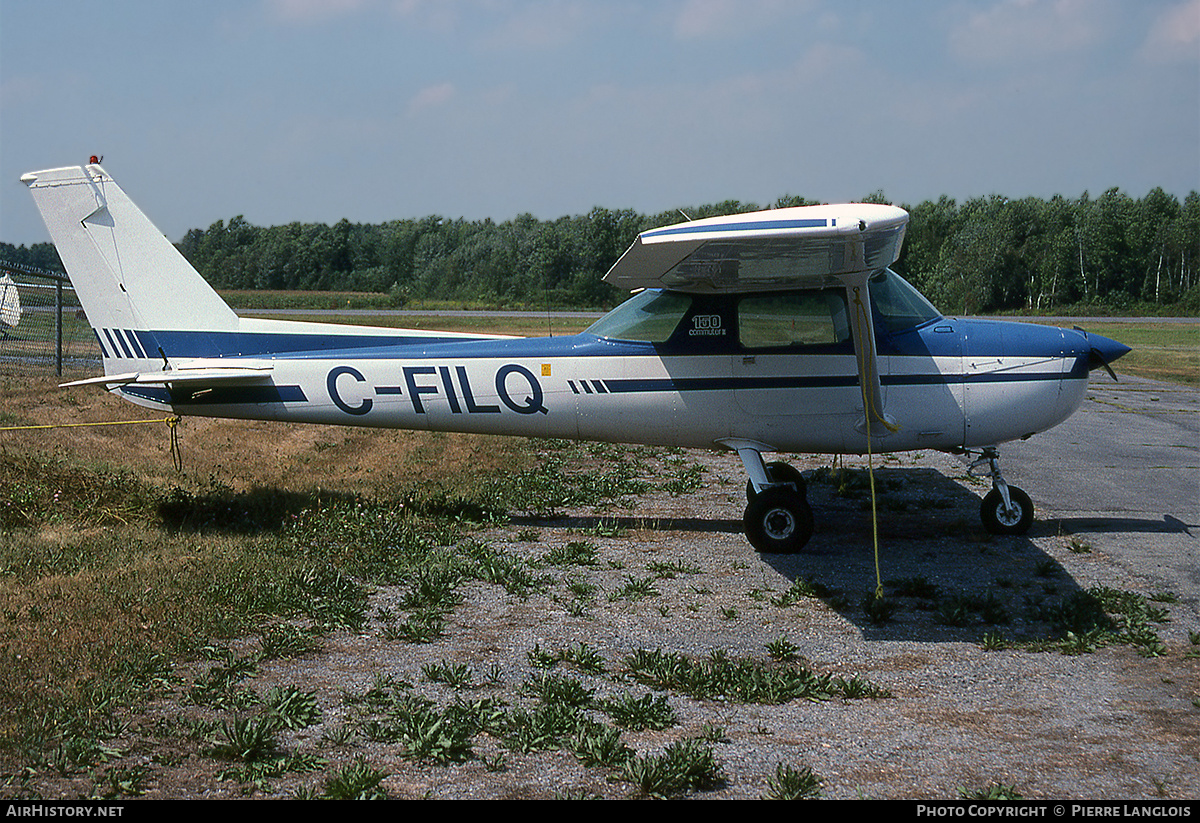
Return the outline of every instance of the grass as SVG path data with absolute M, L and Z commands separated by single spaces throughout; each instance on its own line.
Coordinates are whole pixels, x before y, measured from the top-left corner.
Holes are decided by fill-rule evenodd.
M 645 694 L 637 698 L 627 693 L 623 693 L 617 697 L 604 701 L 602 705 L 603 711 L 610 716 L 616 725 L 624 729 L 638 731 L 649 729 L 659 731 L 673 727 L 678 722 L 676 713 L 669 703 L 665 695 Z
M 503 514 L 503 496 L 525 486 L 478 486 L 478 497 L 410 489 L 389 499 L 330 492 L 247 494 L 212 486 L 184 492 L 100 465 L 40 458 L 12 465 L 21 477 L 22 520 L 4 533 L 3 648 L 7 658 L 0 675 L 5 722 L 0 759 L 28 770 L 93 775 L 95 793 L 137 797 L 154 778 L 154 767 L 104 764 L 122 754 L 109 742 L 123 733 L 122 717 L 155 700 L 175 699 L 214 718 L 195 726 L 198 753 L 220 763 L 219 778 L 244 793 L 271 794 L 281 782 L 303 781 L 296 797 L 381 797 L 387 772 L 361 759 L 333 766 L 324 752 L 297 751 L 285 741 L 288 733 L 318 725 L 330 710 L 313 691 L 289 683 L 258 693 L 253 686 L 266 662 L 314 653 L 331 632 L 377 627 L 382 638 L 427 644 L 462 606 L 467 588 L 487 582 L 521 597 L 540 590 L 576 591 L 579 575 L 598 571 L 600 554 L 594 541 L 567 541 L 559 548 L 523 558 L 473 536 Z M 356 740 L 388 745 L 403 758 L 431 767 L 478 761 L 489 770 L 504 770 L 511 759 L 562 749 L 639 797 L 670 797 L 707 792 L 724 784 L 720 740 L 680 736 L 677 700 L 762 704 L 889 699 L 890 692 L 866 678 L 817 672 L 799 657 L 799 647 L 783 635 L 765 644 L 763 658 L 731 656 L 719 648 L 699 659 L 668 650 L 637 649 L 616 664 L 585 642 L 529 652 L 527 677 L 513 690 L 497 672 L 483 677 L 467 663 L 442 659 L 421 665 L 422 681 L 446 688 L 450 697 L 439 702 L 416 692 L 414 685 L 384 678 L 367 691 L 344 696 L 349 720 L 320 738 L 352 752 Z M 1060 639 L 1039 648 L 1073 654 L 1124 642 L 1148 655 L 1162 652 L 1153 628 L 1168 619 L 1169 593 L 1146 597 L 1098 587 L 1069 598 L 1024 605 L 1023 619 L 1057 629 Z M 918 576 L 889 581 L 890 604 L 915 604 L 954 625 L 999 622 L 1014 605 L 989 590 L 974 598 L 945 590 Z M 631 606 L 677 578 L 704 575 L 693 563 L 666 558 L 647 562 L 652 577 L 627 576 L 610 597 Z M 825 782 L 810 770 L 782 764 L 766 780 L 765 797 L 795 799 L 820 795 Z M 782 611 L 801 607 L 807 601 L 839 602 L 839 592 L 807 578 L 774 598 L 755 590 L 754 602 Z M 636 754 L 624 736 L 646 731 L 678 736 L 656 752 Z M 68 549 L 39 535 L 66 522 L 88 526 Z M 384 583 L 395 590 L 388 608 L 368 612 L 368 591 Z M 88 495 L 52 500 L 65 477 Z M 629 692 L 629 681 L 649 691 Z
M 775 774 L 768 782 L 768 790 L 763 799 L 780 800 L 812 799 L 820 796 L 823 780 L 808 767 L 798 769 L 786 764 L 779 764 Z
M 56 341 L 55 316 L 54 311 L 26 311 L 17 328 L 10 331 L 0 344 L 0 354 L 5 358 L 15 358 L 17 362 L 11 367 L 30 371 L 43 370 L 54 371 L 58 348 Z M 92 358 L 99 364 L 100 354 L 93 332 L 81 314 L 77 314 L 74 307 L 64 306 L 61 338 L 64 373 L 73 374 L 84 366 L 80 361 Z M 51 297 L 50 308 L 54 304 Z
M 763 662 L 749 658 L 731 658 L 719 649 L 713 652 L 706 658 L 696 659 L 674 652 L 638 650 L 627 657 L 625 664 L 632 679 L 654 689 L 676 691 L 700 700 L 730 700 L 743 703 L 776 704 L 798 700 L 821 701 L 839 697 L 848 699 L 889 697 L 887 691 L 858 678 L 841 678 L 817 672 L 800 663 Z
M 316 793 L 306 792 L 298 799 L 361 800 L 376 800 L 388 798 L 387 791 L 380 786 L 388 774 L 372 767 L 360 759 L 341 768 L 324 781 L 322 792 Z
M 401 309 L 414 312 L 494 311 L 544 311 L 545 305 L 541 295 L 526 305 L 500 305 L 493 301 L 445 300 L 411 300 L 388 293 L 368 292 L 335 292 L 264 290 L 223 290 L 219 293 L 229 305 L 239 311 L 252 311 L 256 309 L 283 310 L 349 310 L 364 311 Z M 587 311 L 570 307 L 564 311 Z
M 723 780 L 722 768 L 715 758 L 713 748 L 703 741 L 695 739 L 686 739 L 671 744 L 660 754 L 649 754 L 630 758 L 623 766 L 623 777 L 633 784 L 641 796 L 656 798 L 665 798 L 713 788 Z

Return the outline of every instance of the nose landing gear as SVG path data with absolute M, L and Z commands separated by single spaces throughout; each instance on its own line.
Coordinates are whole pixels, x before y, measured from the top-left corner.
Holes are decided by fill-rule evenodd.
M 984 528 L 990 533 L 1000 535 L 1020 535 L 1026 533 L 1033 521 L 1034 507 L 1028 495 L 1022 490 L 1005 482 L 1000 472 L 998 451 L 994 446 L 982 450 L 978 459 L 971 463 L 968 473 L 974 476 L 977 468 L 987 466 L 993 485 L 992 489 L 982 500 L 980 515 Z

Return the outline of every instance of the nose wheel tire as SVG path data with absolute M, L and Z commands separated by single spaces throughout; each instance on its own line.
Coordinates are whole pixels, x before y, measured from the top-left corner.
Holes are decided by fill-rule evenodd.
M 744 514 L 744 525 L 747 539 L 758 552 L 786 554 L 798 552 L 806 545 L 813 533 L 814 521 L 811 508 L 803 496 L 791 487 L 768 487 L 749 501 Z
M 990 533 L 1000 535 L 1020 535 L 1025 533 L 1032 523 L 1034 511 L 1032 502 L 1028 495 L 1019 488 L 1008 486 L 1009 496 L 1012 506 L 1006 509 L 1000 490 L 994 489 L 987 494 L 982 501 L 980 516 L 986 530 Z

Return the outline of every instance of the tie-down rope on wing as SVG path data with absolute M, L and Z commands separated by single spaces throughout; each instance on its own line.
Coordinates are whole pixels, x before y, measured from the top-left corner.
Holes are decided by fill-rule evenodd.
M 872 511 L 872 526 L 876 581 L 875 599 L 882 599 L 883 593 L 879 560 L 879 542 L 878 535 L 876 491 L 874 473 L 871 428 L 871 420 L 874 416 L 891 432 L 899 431 L 899 426 L 888 421 L 877 409 L 874 400 L 875 395 L 874 386 L 869 388 L 866 369 L 869 362 L 872 374 L 873 383 L 877 384 L 878 378 L 877 362 L 873 336 L 870 332 L 870 319 L 862 299 L 860 288 L 856 285 L 853 289 L 854 295 L 855 334 L 862 342 L 860 346 L 859 369 L 860 385 L 863 397 Z

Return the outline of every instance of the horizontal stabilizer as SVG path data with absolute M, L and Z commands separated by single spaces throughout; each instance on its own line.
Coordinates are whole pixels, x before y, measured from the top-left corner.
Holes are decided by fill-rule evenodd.
M 61 388 L 87 385 L 126 385 L 130 384 L 161 385 L 195 382 L 213 383 L 246 382 L 270 378 L 271 366 L 262 367 L 219 367 L 179 368 L 168 371 L 143 373 L 135 372 L 116 375 L 107 375 L 60 384 Z

